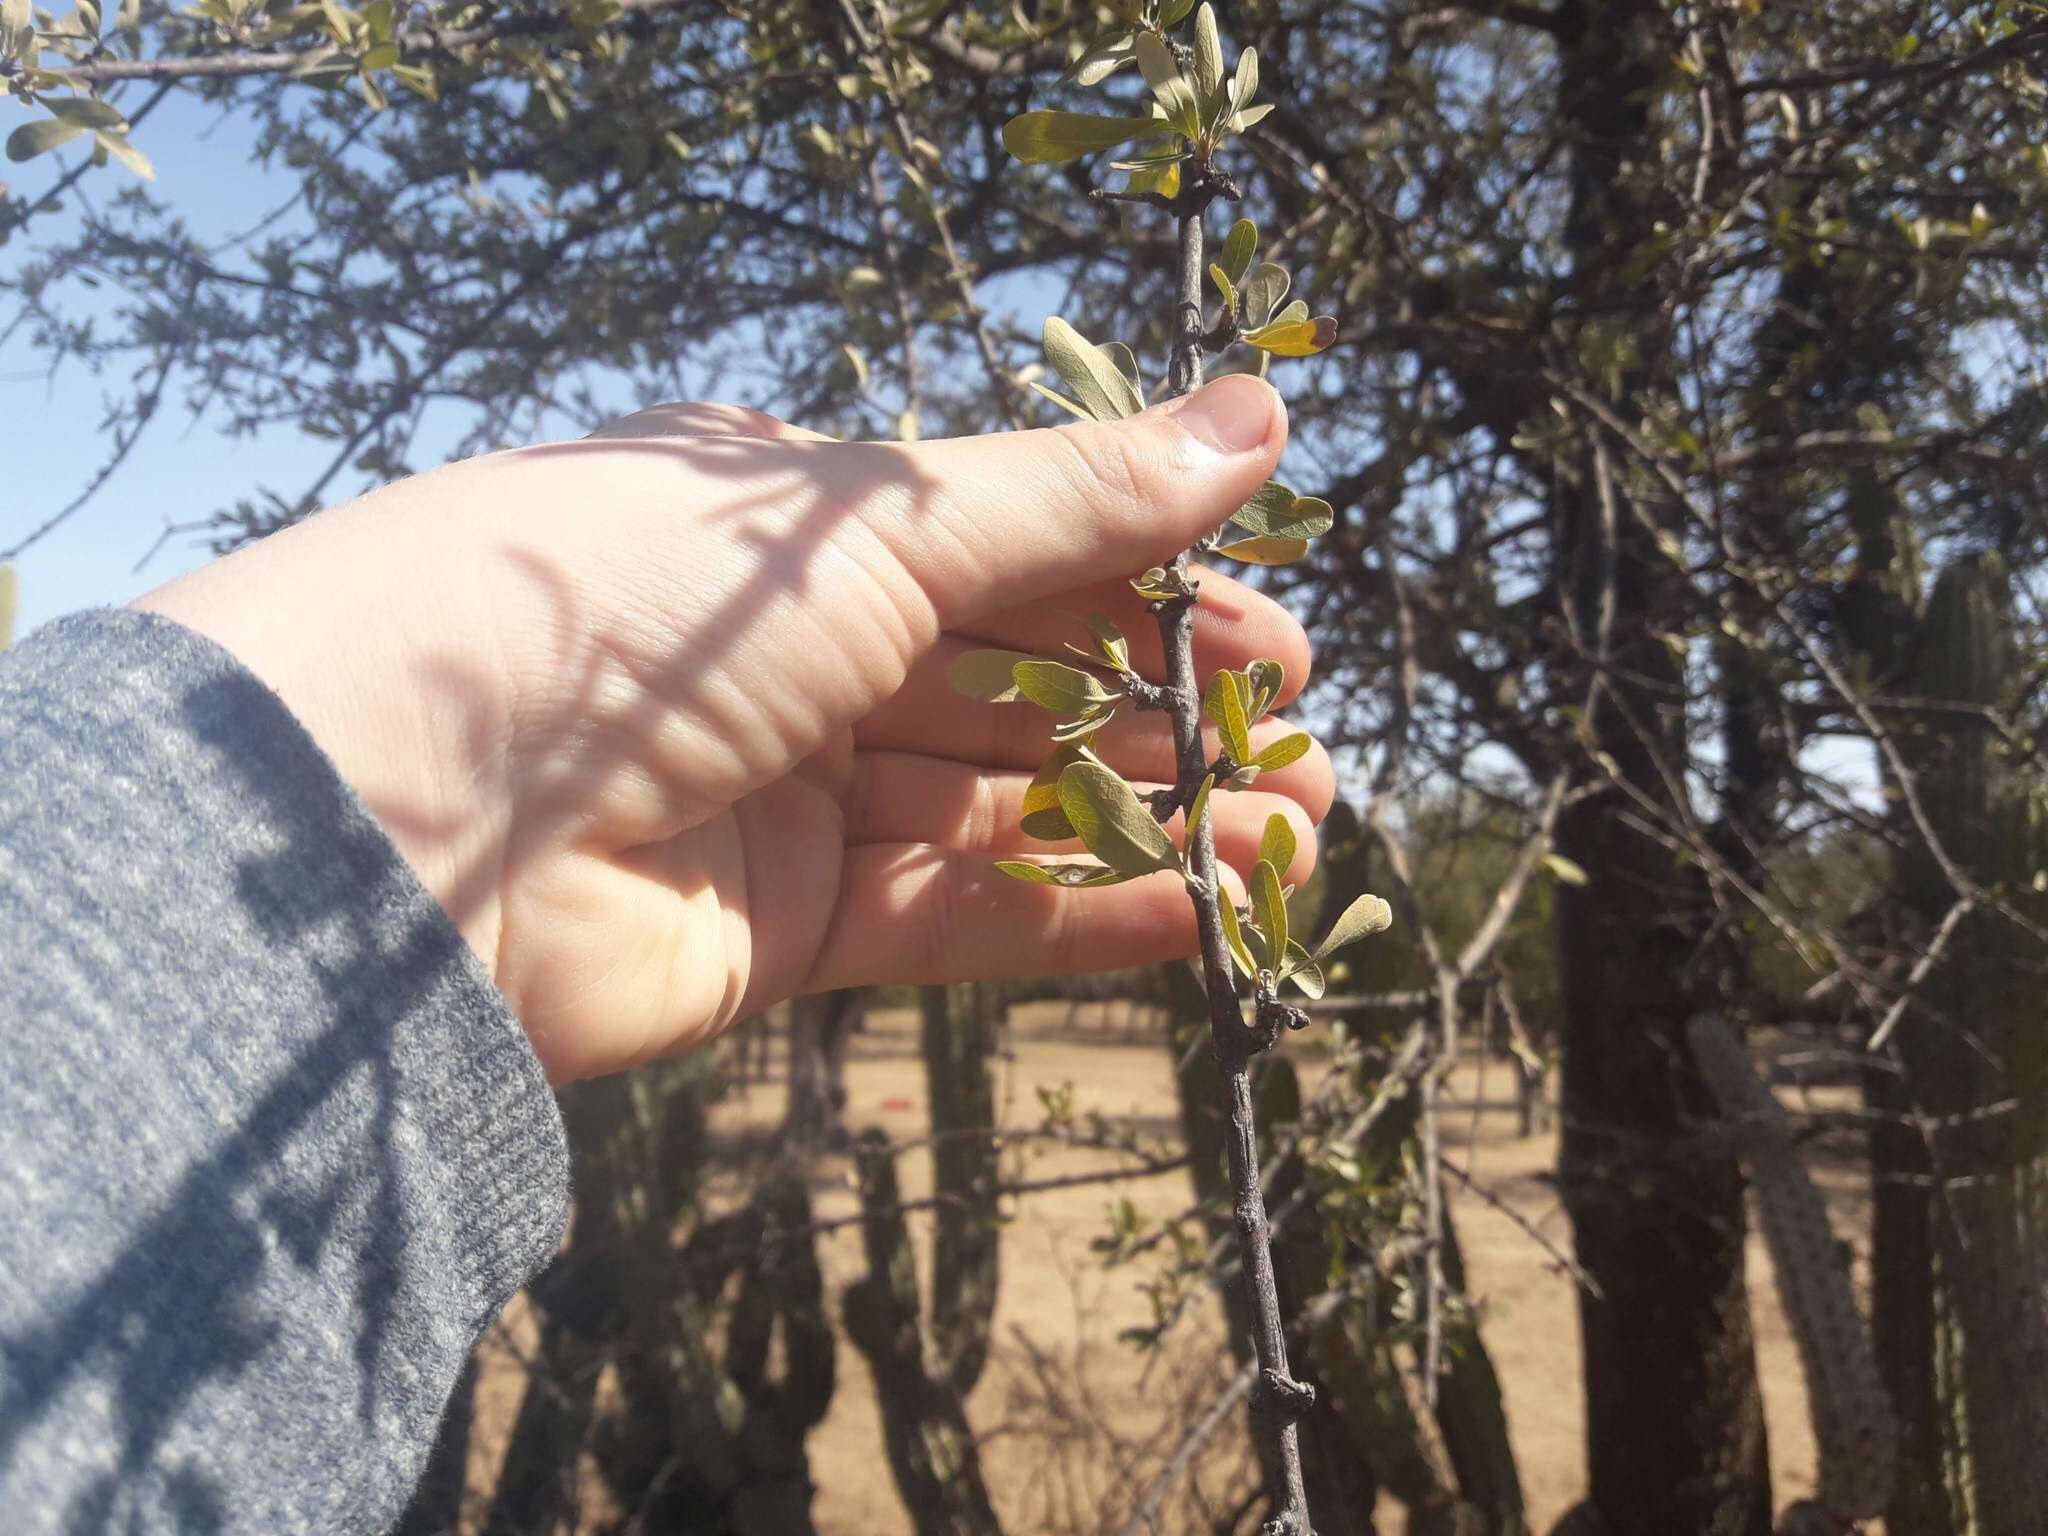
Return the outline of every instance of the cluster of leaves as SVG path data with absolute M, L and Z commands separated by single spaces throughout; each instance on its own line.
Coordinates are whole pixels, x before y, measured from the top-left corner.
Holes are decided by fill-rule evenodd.
M 135 30 L 141 10 L 136 0 L 124 0 L 111 18 L 104 15 L 98 0 L 75 0 L 73 13 L 61 23 L 47 16 L 38 21 L 32 0 L 0 0 L 0 86 L 25 105 L 40 105 L 49 115 L 18 126 L 6 139 L 7 159 L 21 163 L 80 138 L 90 139 L 94 164 L 116 161 L 146 180 L 154 177 L 153 165 L 131 141 L 129 121 L 116 105 L 88 92 L 75 93 L 61 69 L 49 69 L 42 60 L 45 47 L 62 56 L 102 45 L 102 33 L 109 42 Z

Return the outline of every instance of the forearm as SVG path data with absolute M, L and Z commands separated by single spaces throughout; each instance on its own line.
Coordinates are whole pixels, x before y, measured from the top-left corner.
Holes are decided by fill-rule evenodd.
M 52 627 L 0 662 L 0 940 L 9 965 L 0 1016 L 0 1500 L 14 1529 L 382 1530 L 400 1514 L 464 1356 L 508 1295 L 554 1252 L 568 1199 L 561 1130 L 532 1049 L 468 946 L 285 708 L 220 649 L 160 619 L 115 613 Z

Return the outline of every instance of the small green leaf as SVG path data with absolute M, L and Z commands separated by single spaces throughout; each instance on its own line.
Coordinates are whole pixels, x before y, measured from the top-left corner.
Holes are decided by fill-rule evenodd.
M 1151 117 L 1121 117 L 1043 110 L 1022 114 L 1005 125 L 1002 136 L 1005 147 L 1017 160 L 1034 164 L 1066 164 L 1093 153 L 1157 133 L 1160 124 Z
M 1290 941 L 1287 946 L 1282 978 L 1292 983 L 1311 999 L 1319 999 L 1324 995 L 1327 985 L 1326 978 L 1318 962 L 1305 951 L 1300 944 Z
M 1259 850 L 1259 859 L 1271 864 L 1276 871 L 1284 873 L 1291 865 L 1297 851 L 1297 838 L 1286 816 L 1276 812 L 1270 816 L 1262 834 Z
M 1365 894 L 1353 901 L 1340 915 L 1330 931 L 1314 952 L 1313 958 L 1319 963 L 1335 952 L 1353 943 L 1390 928 L 1392 920 L 1391 908 L 1383 898 Z
M 395 43 L 384 43 L 370 49 L 361 58 L 359 66 L 365 72 L 387 69 L 401 61 L 402 53 Z
M 1288 290 L 1290 279 L 1285 269 L 1276 263 L 1263 262 L 1241 284 L 1244 300 L 1241 321 L 1247 328 L 1255 329 L 1267 325 Z
M 1212 773 L 1205 776 L 1185 814 L 1185 823 L 1191 847 L 1193 832 L 1200 824 L 1207 807 L 1208 800 L 1215 783 L 1215 777 Z M 0 574 L 4 574 L 5 568 L 0 568 Z M 0 643 L 4 643 L 4 637 L 0 637 Z
M 1127 783 L 1100 762 L 1083 760 L 1064 769 L 1058 786 L 1061 804 L 1077 834 L 1089 851 L 1111 868 L 1132 877 L 1178 867 L 1179 856 L 1169 836 Z
M 1562 883 L 1575 887 L 1583 887 L 1589 884 L 1590 877 L 1581 865 L 1559 854 L 1551 853 L 1543 855 L 1542 862 L 1552 875 Z
M 1209 276 L 1216 287 L 1226 306 L 1234 310 L 1237 304 L 1237 295 L 1236 290 L 1228 274 L 1221 265 L 1213 263 L 1208 266 Z
M 1334 343 L 1337 335 L 1336 321 L 1326 316 L 1313 319 L 1276 322 L 1246 333 L 1242 339 L 1248 344 L 1277 356 L 1290 357 L 1310 356 L 1325 350 Z
M 1128 641 L 1119 628 L 1107 616 L 1100 613 L 1092 613 L 1087 621 L 1095 642 L 1095 654 L 1104 663 L 1121 672 L 1131 671 Z
M 1262 120 L 1274 110 L 1274 103 L 1263 103 L 1233 114 L 1226 126 L 1229 132 L 1235 134 L 1241 134 Z
M 1189 139 L 1199 138 L 1201 130 L 1199 108 L 1194 88 L 1182 73 L 1168 45 L 1156 34 L 1140 33 L 1134 45 L 1136 59 L 1169 125 Z
M 1138 365 L 1132 349 L 1124 343 L 1111 341 L 1102 345 L 1101 350 L 1128 382 L 1140 408 L 1144 405 L 1144 389 Z
M 1241 284 L 1250 268 L 1257 244 L 1257 227 L 1250 219 L 1240 218 L 1232 226 L 1225 239 L 1221 253 L 1220 264 L 1233 285 Z M 1240 60 L 1240 73 L 1244 66 Z
M 1181 595 L 1169 584 L 1166 567 L 1151 567 L 1139 577 L 1131 579 L 1130 584 L 1134 592 L 1152 602 L 1173 601 Z
M 48 97 L 42 102 L 54 116 L 64 121 L 88 128 L 117 126 L 124 122 L 123 114 L 111 103 L 97 98 L 85 97 Z
M 0 650 L 6 649 L 12 642 L 18 599 L 18 578 L 14 567 L 10 564 L 0 564 Z
M 1034 776 L 1027 788 L 1022 800 L 1020 827 L 1027 836 L 1044 841 L 1058 841 L 1074 838 L 1077 834 L 1060 803 L 1058 782 L 1065 769 L 1084 759 L 1084 748 L 1078 743 L 1059 744 Z
M 1202 104 L 1219 101 L 1224 73 L 1223 54 L 1214 9 L 1206 0 L 1197 11 L 1194 32 L 1194 52 L 1195 84 Z
M 1212 676 L 1204 699 L 1204 714 L 1216 724 L 1223 749 L 1235 763 L 1246 764 L 1251 756 L 1247 723 L 1236 676 L 1227 670 L 1221 670 Z
M 1318 498 L 1298 496 L 1292 489 L 1277 481 L 1268 481 L 1231 519 L 1250 533 L 1285 539 L 1311 539 L 1328 532 L 1334 521 L 1333 509 L 1328 502 Z
M 1084 421 L 1092 421 L 1096 419 L 1080 404 L 1034 381 L 1026 381 L 1028 387 L 1056 404 L 1077 418 Z
M 1098 420 L 1115 420 L 1134 415 L 1143 409 L 1143 400 L 1109 353 L 1087 341 L 1064 320 L 1056 316 L 1046 320 L 1043 335 L 1045 356 L 1082 406 Z
M 1224 896 L 1219 901 L 1219 911 L 1226 943 L 1237 966 L 1247 978 L 1254 977 L 1259 967 L 1248 944 L 1235 906 Z
M 1092 674 L 1056 661 L 1028 657 L 1013 664 L 1012 675 L 1018 691 L 1031 702 L 1057 714 L 1068 715 L 1090 711 L 1116 697 Z
M 1049 734 L 1054 743 L 1084 743 L 1113 719 L 1116 712 L 1114 707 L 1096 707 L 1085 711 L 1076 718 L 1056 724 Z
M 1272 566 L 1288 564 L 1300 559 L 1307 552 L 1308 544 L 1306 540 L 1288 540 L 1256 536 L 1221 546 L 1215 552 L 1248 563 Z
M 1013 673 L 1017 663 L 1038 660 L 1029 653 L 1008 650 L 982 649 L 967 652 L 956 658 L 948 670 L 948 682 L 958 692 L 983 702 L 1004 703 L 1016 701 L 1022 694 Z
M 1178 25 L 1193 7 L 1195 0 L 1163 0 L 1160 16 L 1160 24 L 1164 29 Z
M 1273 865 L 1261 859 L 1254 866 L 1249 892 L 1258 924 L 1266 939 L 1269 955 L 1284 956 L 1289 934 L 1286 904 L 1278 874 Z
M 1287 766 L 1305 755 L 1312 745 L 1312 738 L 1305 732 L 1296 732 L 1269 743 L 1251 759 L 1251 765 L 1268 772 Z
M 1239 114 L 1251 103 L 1257 92 L 1259 81 L 1259 65 L 1255 48 L 1246 48 L 1240 55 L 1235 71 L 1229 97 L 1229 106 L 1234 114 Z
M 1247 670 L 1247 680 L 1250 687 L 1251 697 L 1246 711 L 1248 723 L 1255 723 L 1266 715 L 1281 693 L 1285 677 L 1284 669 L 1279 662 L 1269 659 L 1259 659 L 1251 663 Z
M 1019 860 L 996 861 L 994 868 L 1006 875 L 1025 882 L 1072 888 L 1088 888 L 1122 883 L 1130 877 L 1098 865 L 1075 863 L 1038 864 Z
M 82 126 L 55 118 L 45 118 L 19 126 L 7 138 L 5 151 L 8 159 L 18 162 L 26 161 L 54 149 L 86 131 Z
M 125 135 L 111 130 L 93 130 L 94 140 L 110 157 L 144 180 L 154 180 L 155 173 L 152 163 Z
M 1061 82 L 1076 82 L 1085 86 L 1094 86 L 1134 59 L 1133 46 L 1134 34 L 1126 32 L 1112 35 L 1096 42 L 1081 54 L 1060 76 Z

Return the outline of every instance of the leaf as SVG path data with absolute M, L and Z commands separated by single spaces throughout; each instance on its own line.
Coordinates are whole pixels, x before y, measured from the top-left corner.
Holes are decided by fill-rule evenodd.
M 1057 714 L 1070 715 L 1090 711 L 1115 697 L 1094 675 L 1059 662 L 1028 657 L 1013 664 L 1012 674 L 1018 689 L 1027 700 Z
M 1215 784 L 1215 775 L 1206 774 L 1185 814 L 1185 823 L 1191 846 L 1193 832 L 1200 825 Z M 4 577 L 5 568 L 0 566 L 0 577 Z M 0 635 L 0 644 L 4 644 L 4 635 Z
M 1130 668 L 1128 642 L 1120 629 L 1106 616 L 1100 613 L 1092 613 L 1086 621 L 1095 639 L 1097 653 L 1102 661 L 1121 672 L 1129 672 Z
M 1071 888 L 1089 888 L 1122 883 L 1130 877 L 1098 865 L 1075 863 L 1038 864 L 1019 860 L 1001 860 L 993 866 L 1007 876 L 1027 882 Z
M 1064 769 L 1059 781 L 1059 798 L 1070 822 L 1087 849 L 1111 868 L 1132 877 L 1178 867 L 1179 856 L 1169 836 L 1127 782 L 1098 761 L 1080 761 Z
M 1249 761 L 1251 754 L 1248 737 L 1248 727 L 1243 707 L 1243 697 L 1238 690 L 1236 678 L 1227 670 L 1221 670 L 1212 676 L 1204 699 L 1204 714 L 1216 724 L 1223 749 L 1235 763 L 1243 764 Z
M 1248 944 L 1235 906 L 1225 897 L 1219 901 L 1219 912 L 1226 944 L 1239 970 L 1248 978 L 1254 977 L 1259 967 Z
M 1276 263 L 1263 262 L 1242 282 L 1244 300 L 1241 321 L 1248 329 L 1266 326 L 1291 285 L 1287 271 Z
M 18 578 L 14 567 L 10 564 L 0 564 L 0 650 L 6 649 L 12 642 L 18 599 Z
M 53 97 L 45 99 L 44 104 L 52 115 L 64 121 L 88 128 L 117 126 L 124 122 L 123 114 L 111 103 L 97 98 L 83 97 Z
M 1292 983 L 1311 999 L 1320 999 L 1326 991 L 1327 981 L 1319 963 L 1304 950 L 1300 944 L 1290 941 L 1287 946 L 1285 964 L 1281 976 Z
M 1310 539 L 1328 532 L 1334 521 L 1334 513 L 1329 503 L 1319 498 L 1301 497 L 1281 482 L 1269 480 L 1233 517 L 1232 521 L 1250 533 L 1285 539 Z
M 1104 726 L 1112 720 L 1116 712 L 1114 707 L 1096 707 L 1085 711 L 1076 718 L 1056 724 L 1049 735 L 1055 743 L 1079 742 L 1084 743 Z
M 1392 920 L 1391 908 L 1383 898 L 1364 894 L 1350 903 L 1337 919 L 1329 933 L 1314 951 L 1313 958 L 1319 963 L 1328 956 L 1353 943 L 1390 928 Z
M 1274 103 L 1263 103 L 1234 114 L 1226 125 L 1229 132 L 1235 134 L 1241 134 L 1262 120 L 1274 110 Z
M 1285 900 L 1278 874 L 1273 865 L 1262 859 L 1254 865 L 1249 894 L 1260 928 L 1266 938 L 1269 955 L 1284 956 L 1288 938 L 1288 917 Z
M 1030 781 L 1022 800 L 1020 827 L 1027 836 L 1043 841 L 1060 841 L 1078 836 L 1060 803 L 1058 782 L 1065 769 L 1084 759 L 1084 747 L 1076 743 L 1059 744 Z
M 1163 0 L 1160 17 L 1160 26 L 1168 28 L 1178 25 L 1193 7 L 1195 0 Z
M 1551 853 L 1543 855 L 1542 863 L 1560 883 L 1576 887 L 1583 887 L 1589 884 L 1590 877 L 1583 867 L 1574 861 L 1559 854 Z
M 1284 565 L 1300 559 L 1307 552 L 1308 542 L 1301 539 L 1290 540 L 1256 536 L 1219 547 L 1215 552 L 1248 563 L 1271 566 Z
M 1286 816 L 1276 812 L 1270 816 L 1263 831 L 1259 848 L 1259 859 L 1271 864 L 1276 871 L 1283 872 L 1290 868 L 1297 852 L 1297 838 Z
M 1255 723 L 1266 714 L 1277 699 L 1284 685 L 1285 673 L 1281 664 L 1272 659 L 1259 659 L 1251 663 L 1247 670 L 1247 678 L 1251 691 L 1251 698 L 1247 708 L 1248 723 Z
M 125 135 L 108 130 L 94 130 L 93 139 L 110 157 L 144 180 L 154 180 L 155 173 L 152 163 Z
M 401 61 L 402 55 L 398 46 L 393 43 L 383 43 L 367 51 L 360 60 L 359 67 L 366 72 L 387 69 Z
M 1169 584 L 1167 570 L 1163 567 L 1151 567 L 1139 577 L 1131 579 L 1130 584 L 1134 592 L 1150 601 L 1159 602 L 1175 600 L 1182 595 Z
M 1248 332 L 1242 339 L 1248 344 L 1278 356 L 1295 357 L 1314 355 L 1334 344 L 1337 334 L 1336 321 L 1331 317 L 1325 316 L 1310 320 L 1280 321 Z
M 1270 772 L 1289 765 L 1306 754 L 1312 745 L 1312 738 L 1305 732 L 1296 732 L 1269 743 L 1252 758 L 1251 764 L 1264 772 Z
M 1076 82 L 1085 86 L 1094 86 L 1134 59 L 1132 48 L 1135 36 L 1131 33 L 1118 33 L 1097 41 L 1070 64 L 1060 77 L 1062 82 Z
M 1159 123 L 1152 117 L 1124 117 L 1042 110 L 1022 114 L 1006 123 L 1002 135 L 1005 148 L 1018 160 L 1033 164 L 1065 164 L 1133 140 L 1157 134 Z
M 26 35 L 32 24 L 32 0 L 0 0 L 0 25 L 16 36 Z
M 1229 99 L 1229 104 L 1234 114 L 1241 115 L 1243 109 L 1249 106 L 1256 94 L 1259 82 L 1259 64 L 1255 48 L 1246 48 L 1240 55 L 1233 77 Z
M 1197 11 L 1194 32 L 1194 53 L 1195 83 L 1201 103 L 1206 106 L 1213 101 L 1220 103 L 1224 71 L 1223 53 L 1213 7 L 1205 1 Z
M 1240 218 L 1232 226 L 1225 239 L 1220 256 L 1220 263 L 1224 271 L 1234 285 L 1242 283 L 1246 273 L 1250 268 L 1257 244 L 1257 227 L 1250 219 Z
M 1168 124 L 1188 138 L 1199 138 L 1201 129 L 1197 98 L 1193 87 L 1182 73 L 1168 45 L 1156 34 L 1142 33 L 1137 36 L 1134 46 L 1136 59 Z
M 1216 287 L 1226 306 L 1234 310 L 1237 304 L 1237 295 L 1235 287 L 1223 266 L 1212 262 L 1208 268 L 1208 274 Z
M 1142 379 L 1135 356 L 1130 347 L 1123 343 L 1114 341 L 1103 344 L 1101 350 L 1129 383 L 1141 410 L 1144 404 Z
M 1035 381 L 1026 381 L 1026 386 L 1059 406 L 1080 420 L 1091 421 L 1095 419 L 1083 406 Z
M 18 126 L 9 136 L 6 142 L 7 159 L 18 162 L 26 161 L 56 148 L 84 132 L 84 127 L 55 118 L 46 118 Z
M 987 703 L 1005 703 L 1015 701 L 1023 696 L 1013 673 L 1017 663 L 1038 660 L 1030 653 L 996 649 L 982 649 L 967 652 L 956 658 L 948 670 L 948 682 L 959 693 Z
M 1143 409 L 1142 399 L 1108 353 L 1089 342 L 1060 317 L 1047 318 L 1042 336 L 1047 359 L 1081 404 L 1099 420 L 1117 420 L 1136 414 Z

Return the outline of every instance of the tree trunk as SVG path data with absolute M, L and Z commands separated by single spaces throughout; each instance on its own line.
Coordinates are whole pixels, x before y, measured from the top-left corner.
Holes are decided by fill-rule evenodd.
M 1578 1257 L 1604 1295 L 1581 1294 L 1590 1501 L 1616 1536 L 1769 1536 L 1771 1521 L 1767 1457 L 1743 1269 L 1744 1192 L 1734 1159 L 1693 1133 L 1711 1109 L 1685 1046 L 1692 962 L 1709 904 L 1700 875 L 1630 824 L 1642 811 L 1604 781 L 1598 755 L 1650 802 L 1675 813 L 1687 759 L 1681 672 L 1657 633 L 1685 628 L 1688 594 L 1653 532 L 1670 508 L 1655 498 L 1632 502 L 1627 472 L 1587 445 L 1562 456 L 1552 503 L 1560 599 L 1571 606 L 1581 651 L 1595 648 L 1605 608 L 1611 606 L 1611 663 L 1601 673 L 1607 691 L 1580 732 L 1589 761 L 1558 829 L 1558 850 L 1591 877 L 1585 886 L 1561 886 L 1557 906 L 1562 1007 L 1564 1133 L 1560 1172 Z M 1657 0 L 1569 0 L 1559 11 L 1560 113 L 1573 152 L 1568 227 L 1575 305 L 1598 319 L 1565 337 L 1579 349 L 1610 343 L 1593 326 L 1626 324 L 1629 349 L 1609 393 L 1622 420 L 1635 421 L 1655 395 L 1670 349 L 1658 292 L 1633 274 L 1661 216 L 1639 160 L 1654 153 L 1656 107 L 1672 47 Z M 1576 694 L 1590 681 L 1594 663 L 1583 654 L 1559 679 Z
M 847 1098 L 844 1070 L 851 1037 L 860 1024 L 865 1005 L 865 993 L 857 988 L 796 998 L 789 1006 L 787 1099 L 784 1126 L 784 1144 L 798 1152 L 813 1152 L 847 1145 L 844 1115 Z

